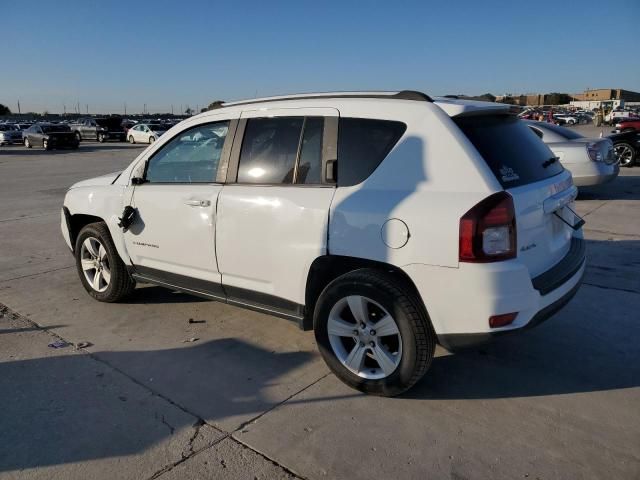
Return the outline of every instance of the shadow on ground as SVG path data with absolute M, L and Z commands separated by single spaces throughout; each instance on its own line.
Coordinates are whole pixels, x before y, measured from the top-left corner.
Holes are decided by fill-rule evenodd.
M 178 411 L 178 415 L 169 415 L 167 411 L 176 410 L 169 403 L 141 388 L 136 395 L 131 395 L 131 385 L 120 386 L 128 381 L 105 365 L 130 366 L 126 373 L 136 378 L 136 382 L 151 387 L 162 383 L 173 391 L 171 399 L 180 405 L 199 405 L 198 415 L 210 422 L 234 415 L 256 416 L 275 402 L 266 392 L 270 385 L 279 382 L 283 375 L 304 365 L 312 355 L 304 352 L 274 353 L 235 339 L 220 339 L 192 346 L 159 351 L 99 352 L 92 354 L 102 361 L 96 362 L 86 355 L 71 352 L 39 359 L 6 361 L 0 364 L 0 386 L 2 393 L 0 452 L 0 472 L 97 459 L 125 456 L 142 452 L 183 428 L 192 426 L 194 418 Z
M 578 200 L 640 200 L 640 167 L 634 167 L 638 172 L 638 176 L 634 175 L 620 175 L 615 179 L 609 183 L 602 185 L 591 187 L 580 187 L 579 190 Z

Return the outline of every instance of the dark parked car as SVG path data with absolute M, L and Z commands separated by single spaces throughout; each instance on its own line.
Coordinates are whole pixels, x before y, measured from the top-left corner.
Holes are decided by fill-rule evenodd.
M 79 142 L 75 135 L 67 125 L 40 123 L 36 123 L 23 132 L 24 144 L 28 149 L 34 146 L 42 146 L 47 150 L 55 148 L 78 148 Z
M 0 124 L 0 145 L 7 145 L 15 143 L 22 143 L 22 131 L 16 126 L 12 124 Z
M 620 166 L 631 167 L 639 162 L 638 154 L 640 151 L 640 132 L 638 131 L 631 130 L 625 132 L 614 134 L 609 136 L 614 145 L 614 151 L 618 159 Z
M 108 117 L 104 118 L 82 118 L 69 126 L 74 131 L 78 141 L 87 140 L 97 140 L 100 142 L 104 142 L 108 140 L 113 139 L 121 141 L 125 141 L 126 137 L 126 133 L 122 123 L 122 118 L 118 117 Z

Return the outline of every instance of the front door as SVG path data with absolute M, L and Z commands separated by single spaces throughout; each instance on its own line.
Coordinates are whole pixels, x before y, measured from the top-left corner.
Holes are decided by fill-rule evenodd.
M 217 199 L 223 185 L 217 182 L 218 169 L 229 126 L 228 121 L 204 124 L 182 131 L 157 151 L 147 162 L 143 183 L 134 187 L 131 205 L 137 209 L 137 217 L 125 235 L 126 246 L 138 274 L 153 279 L 199 292 L 222 296 L 215 245 L 216 211 Z
M 304 293 L 309 267 L 317 257 L 326 254 L 329 210 L 335 188 L 325 177 L 326 160 L 335 159 L 338 111 L 330 108 L 293 108 L 242 112 L 232 152 L 227 180 L 219 199 L 216 245 L 223 285 L 230 301 L 236 300 L 279 311 L 294 311 L 304 304 Z

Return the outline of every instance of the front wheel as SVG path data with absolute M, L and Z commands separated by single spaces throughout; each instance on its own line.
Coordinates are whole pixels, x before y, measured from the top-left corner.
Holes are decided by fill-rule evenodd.
M 95 299 L 102 302 L 116 302 L 122 300 L 134 290 L 135 283 L 127 271 L 114 245 L 106 224 L 100 222 L 87 225 L 81 230 L 75 244 L 75 253 L 77 270 L 84 288 Z
M 151 144 L 155 142 L 155 137 L 151 136 L 149 138 L 149 144 Z
M 614 146 L 614 150 L 615 154 L 619 161 L 619 165 L 622 167 L 629 167 L 633 166 L 635 158 L 636 153 L 634 148 L 630 144 L 626 143 L 619 143 Z
M 78 142 L 80 142 L 82 140 L 81 135 L 78 131 L 77 133 L 76 131 L 75 136 Z
M 100 143 L 104 143 L 106 140 L 106 138 L 104 134 L 99 134 L 98 137 L 98 142 Z
M 27 137 L 25 137 L 24 142 L 25 147 L 28 148 L 32 148 L 32 145 Z
M 130 135 L 128 138 L 129 143 L 131 144 L 135 144 L 135 141 L 134 137 Z
M 363 269 L 348 273 L 331 282 L 325 289 L 318 300 L 314 316 L 314 328 L 316 340 L 321 354 L 331 371 L 346 384 L 365 393 L 384 396 L 393 396 L 403 393 L 417 382 L 429 368 L 435 351 L 436 337 L 421 301 L 411 289 L 396 278 L 375 270 Z
M 43 142 L 43 148 L 46 150 L 50 150 L 50 145 L 47 139 L 44 139 Z

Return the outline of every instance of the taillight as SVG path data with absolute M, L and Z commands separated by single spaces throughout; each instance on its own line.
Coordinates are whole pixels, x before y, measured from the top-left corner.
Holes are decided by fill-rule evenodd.
M 588 154 L 591 160 L 599 162 L 603 161 L 603 156 L 598 145 L 598 142 L 592 142 L 587 144 L 586 149 L 587 147 Z
M 460 219 L 459 242 L 459 258 L 460 262 L 479 263 L 484 263 L 516 258 L 516 230 L 515 211 L 512 196 L 503 191 L 492 195 L 483 200 L 471 209 Z

